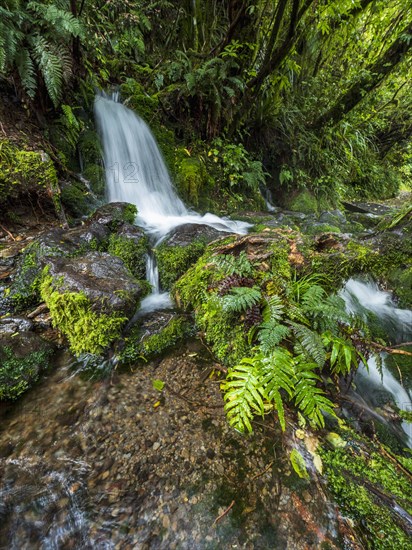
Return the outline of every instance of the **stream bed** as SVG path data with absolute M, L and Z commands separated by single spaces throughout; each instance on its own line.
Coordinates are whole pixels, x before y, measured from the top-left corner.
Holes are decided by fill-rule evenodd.
M 2 410 L 0 442 L 0 547 L 11 549 L 54 549 L 117 548 L 132 549 L 311 548 L 328 541 L 331 548 L 340 548 L 336 510 L 329 503 L 319 483 L 310 487 L 291 472 L 290 463 L 285 457 L 282 435 L 272 421 L 257 426 L 253 436 L 243 437 L 229 427 L 224 417 L 218 377 L 212 375 L 213 362 L 198 342 L 189 342 L 184 348 L 155 363 L 146 365 L 131 373 L 116 373 L 106 382 L 91 382 L 69 370 L 70 355 L 62 353 L 56 369 L 12 408 Z M 166 385 L 161 393 L 153 388 L 153 379 L 161 379 Z

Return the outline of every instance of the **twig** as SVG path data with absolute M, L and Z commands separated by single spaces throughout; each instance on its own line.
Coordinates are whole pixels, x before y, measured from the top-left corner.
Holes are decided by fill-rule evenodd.
M 385 346 L 382 345 L 372 341 L 370 341 L 369 344 L 377 349 L 381 351 L 385 351 L 388 353 L 395 354 L 399 354 L 403 355 L 412 356 L 412 352 L 407 352 L 409 351 L 395 349 L 391 347 Z
M 268 466 L 262 471 L 258 473 L 251 478 L 251 481 L 253 481 L 259 477 L 263 475 L 271 468 L 275 461 L 271 461 Z
M 214 521 L 212 525 L 213 526 L 215 526 L 223 517 L 227 515 L 230 510 L 231 510 L 235 503 L 235 500 L 233 500 L 227 509 L 222 512 Z
M 13 236 L 11 232 L 6 229 L 2 224 L 0 224 L 0 228 L 6 233 L 10 236 L 13 241 L 16 241 L 15 237 Z

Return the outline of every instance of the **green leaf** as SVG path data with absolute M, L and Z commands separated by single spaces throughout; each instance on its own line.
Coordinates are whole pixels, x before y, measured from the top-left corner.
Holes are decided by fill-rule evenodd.
M 290 461 L 293 468 L 300 478 L 305 479 L 309 479 L 309 474 L 306 467 L 305 461 L 303 457 L 300 452 L 295 449 L 293 449 L 290 454 Z

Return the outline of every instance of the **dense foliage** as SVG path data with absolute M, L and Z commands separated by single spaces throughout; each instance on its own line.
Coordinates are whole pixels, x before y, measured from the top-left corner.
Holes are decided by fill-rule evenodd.
M 410 79 L 412 36 L 412 10 L 407 0 L 278 0 L 274 1 L 250 0 L 155 2 L 148 0 L 110 2 L 79 0 L 50 0 L 40 3 L 24 0 L 7 0 L 1 9 L 0 38 L 0 72 L 7 80 L 13 83 L 20 97 L 29 101 L 34 110 L 63 109 L 64 135 L 72 151 L 91 124 L 72 115 L 89 103 L 96 86 L 106 88 L 128 82 L 122 93 L 151 122 L 157 120 L 173 129 L 191 156 L 189 180 L 180 187 L 205 184 L 200 191 L 210 195 L 210 184 L 227 190 L 237 203 L 265 182 L 278 199 L 289 202 L 300 189 L 307 188 L 318 200 L 329 204 L 344 196 L 390 196 L 410 180 L 412 119 Z M 208 165 L 209 178 L 194 171 L 197 161 L 201 166 L 217 150 L 221 166 Z M 198 189 L 190 189 L 185 198 L 199 203 Z M 178 179 L 181 160 L 177 154 L 175 170 Z M 64 85 L 70 78 L 75 85 L 72 89 Z M 63 97 L 65 106 L 58 107 Z

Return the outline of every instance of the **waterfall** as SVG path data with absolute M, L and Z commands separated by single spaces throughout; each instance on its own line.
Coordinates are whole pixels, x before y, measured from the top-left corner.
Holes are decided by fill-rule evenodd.
M 412 337 L 412 311 L 398 308 L 390 293 L 380 290 L 375 282 L 367 282 L 354 279 L 349 279 L 340 294 L 345 301 L 347 312 L 359 314 L 368 322 L 372 313 L 374 321 L 392 342 L 400 343 L 410 341 Z M 367 367 L 361 364 L 354 381 L 370 406 L 379 405 L 379 398 L 382 393 L 391 394 L 394 402 L 401 410 L 412 411 L 412 387 L 406 387 L 398 380 L 399 374 L 395 377 L 389 368 L 389 357 L 387 353 L 380 353 L 381 365 L 378 365 L 375 357 L 369 358 Z M 403 421 L 402 426 L 408 437 L 409 444 L 412 448 L 412 424 Z
M 175 191 L 159 148 L 147 124 L 136 114 L 118 101 L 118 94 L 113 95 L 110 99 L 106 94 L 100 94 L 95 98 L 94 110 L 103 145 L 105 171 L 106 175 L 107 198 L 109 202 L 126 202 L 136 205 L 138 213 L 135 223 L 146 230 L 155 246 L 175 227 L 188 223 L 209 225 L 220 231 L 242 234 L 246 233 L 251 224 L 225 219 L 209 213 L 202 216 L 195 212 L 188 210 Z M 141 302 L 142 312 L 168 307 L 172 305 L 169 295 L 160 291 L 158 270 L 154 256 L 150 255 L 147 260 L 147 278 L 152 286 L 152 293 Z
M 221 218 L 209 213 L 202 216 L 195 212 L 188 210 L 178 196 L 174 188 L 158 146 L 147 124 L 136 114 L 118 101 L 116 95 L 111 98 L 103 94 L 96 97 L 94 108 L 95 115 L 103 143 L 108 202 L 128 202 L 136 205 L 138 209 L 137 223 L 158 239 L 164 236 L 173 228 L 184 223 L 205 224 L 226 232 L 245 234 L 251 224 Z

